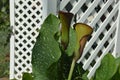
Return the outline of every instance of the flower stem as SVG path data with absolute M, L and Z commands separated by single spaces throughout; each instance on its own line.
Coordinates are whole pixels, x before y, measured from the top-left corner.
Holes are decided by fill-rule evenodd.
M 76 62 L 74 58 L 72 61 L 72 62 L 69 74 L 68 79 L 69 80 L 71 80 L 73 72 L 75 66 L 75 62 Z

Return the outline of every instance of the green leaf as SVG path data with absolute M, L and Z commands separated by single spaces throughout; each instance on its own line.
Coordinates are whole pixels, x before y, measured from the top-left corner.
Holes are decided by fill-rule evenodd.
M 118 57 L 117 59 L 116 57 L 116 62 L 117 66 L 120 66 L 120 57 Z
M 118 57 L 117 59 L 116 57 L 116 62 L 119 74 L 120 74 L 120 57 Z
M 82 75 L 82 79 L 85 80 L 90 80 L 87 78 L 88 72 L 89 71 L 87 71 Z
M 60 22 L 58 18 L 55 16 L 51 14 L 50 14 L 44 22 L 40 30 L 39 36 L 37 37 L 37 41 L 33 49 L 32 58 L 32 65 L 33 73 L 35 80 L 51 80 L 49 79 L 48 79 L 47 75 L 47 71 L 50 66 L 54 63 L 57 62 L 61 55 L 61 52 L 59 48 L 59 44 L 56 41 L 54 37 L 55 33 L 58 31 L 58 27 Z
M 102 60 L 101 63 L 100 67 L 96 70 L 95 80 L 110 80 L 116 72 L 117 71 L 117 67 L 115 59 L 109 52 Z
M 59 79 L 57 80 L 63 80 L 67 79 L 69 72 L 70 67 L 71 65 L 70 66 L 72 59 L 72 57 L 70 57 L 66 54 L 62 54 L 60 59 L 59 60 L 58 65 L 58 69 Z
M 23 73 L 23 75 L 22 80 L 33 80 L 32 74 L 28 73 Z
M 78 63 L 80 64 L 76 64 L 74 70 L 72 77 L 72 80 L 82 80 L 82 76 L 83 76 L 85 72 L 82 67 L 82 63 Z
M 57 68 L 57 62 L 53 63 L 47 70 L 47 76 L 50 80 L 54 80 L 58 79 L 58 68 L 57 70 L 58 66 Z M 51 73 L 52 73 L 52 74 L 51 75 Z
M 115 74 L 110 80 L 120 80 L 120 75 L 118 70 Z
M 66 51 L 65 51 L 68 56 L 72 56 L 75 49 L 76 38 L 76 34 L 74 29 L 70 28 L 70 34 L 68 35 L 70 35 L 69 39 L 69 43 Z

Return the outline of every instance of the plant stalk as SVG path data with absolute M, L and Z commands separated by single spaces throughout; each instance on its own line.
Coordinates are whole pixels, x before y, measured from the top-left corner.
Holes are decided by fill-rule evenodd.
M 73 72 L 75 65 L 76 62 L 74 58 L 72 61 L 72 62 L 70 70 L 68 77 L 68 80 L 71 80 Z

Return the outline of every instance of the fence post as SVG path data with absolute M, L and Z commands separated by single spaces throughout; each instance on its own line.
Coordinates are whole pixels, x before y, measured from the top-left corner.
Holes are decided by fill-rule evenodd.
M 51 13 L 55 15 L 57 14 L 57 0 L 48 0 L 48 13 L 47 11 L 48 15 Z
M 15 35 L 11 34 L 10 41 L 10 77 L 9 75 L 10 79 L 12 79 L 14 78 L 14 36 Z M 13 30 L 14 22 L 14 0 L 10 0 L 9 5 L 10 3 L 10 26 L 13 33 L 14 33 L 14 28 Z
M 117 21 L 117 25 L 116 36 L 115 46 L 115 50 L 113 54 L 115 57 L 120 57 L 120 0 L 119 3 L 119 9 Z

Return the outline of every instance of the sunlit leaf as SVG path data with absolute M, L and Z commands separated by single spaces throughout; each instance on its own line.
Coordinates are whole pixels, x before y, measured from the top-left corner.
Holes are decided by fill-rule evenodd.
M 58 18 L 51 14 L 50 14 L 44 22 L 40 30 L 39 36 L 37 37 L 37 41 L 33 49 L 32 58 L 32 65 L 33 73 L 35 80 L 49 80 L 49 78 L 48 78 L 46 73 L 47 73 L 48 68 L 54 63 L 57 62 L 61 55 L 61 52 L 59 48 L 59 44 L 56 41 L 54 37 L 55 34 L 58 30 L 59 24 L 60 22 Z

